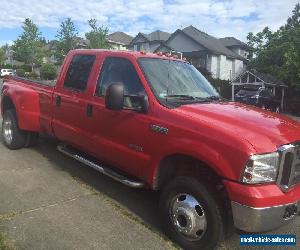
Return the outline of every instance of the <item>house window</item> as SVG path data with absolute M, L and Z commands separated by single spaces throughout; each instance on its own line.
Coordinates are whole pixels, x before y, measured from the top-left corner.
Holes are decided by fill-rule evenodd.
M 148 51 L 149 53 L 150 49 L 149 43 L 143 43 L 142 46 L 142 50 L 147 51 Z

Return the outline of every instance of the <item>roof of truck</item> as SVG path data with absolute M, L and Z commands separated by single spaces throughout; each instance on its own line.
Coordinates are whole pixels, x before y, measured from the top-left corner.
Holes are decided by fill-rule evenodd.
M 85 52 L 86 53 L 91 54 L 108 53 L 117 55 L 121 55 L 123 54 L 135 57 L 136 58 L 158 58 L 174 60 L 185 61 L 180 59 L 175 56 L 169 56 L 165 54 L 159 53 L 153 53 L 141 51 L 120 50 L 119 50 L 99 49 L 75 49 L 77 50 L 72 50 L 71 53 Z

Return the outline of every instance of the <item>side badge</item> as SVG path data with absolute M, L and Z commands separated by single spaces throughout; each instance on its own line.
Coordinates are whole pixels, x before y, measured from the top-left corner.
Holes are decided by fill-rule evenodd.
M 167 130 L 169 129 L 158 125 L 151 124 L 153 125 L 150 125 L 150 129 L 155 132 L 167 135 L 169 130 Z

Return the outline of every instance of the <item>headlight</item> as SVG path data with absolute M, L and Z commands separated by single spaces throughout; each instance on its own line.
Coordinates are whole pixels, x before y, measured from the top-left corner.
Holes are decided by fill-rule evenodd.
M 276 152 L 272 153 L 258 155 L 254 155 L 250 157 L 250 158 L 246 164 L 244 171 L 242 175 L 241 181 L 245 183 L 253 184 L 262 183 L 272 182 L 276 181 L 278 172 L 279 164 L 279 154 Z

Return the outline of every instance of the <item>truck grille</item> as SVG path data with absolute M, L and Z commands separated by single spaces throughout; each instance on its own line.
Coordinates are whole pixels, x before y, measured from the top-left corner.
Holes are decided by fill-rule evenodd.
M 295 154 L 294 171 L 294 184 L 296 184 L 300 182 L 300 145 L 298 145 L 295 152 L 296 152 Z
M 279 185 L 284 191 L 288 191 L 290 188 L 299 183 L 300 183 L 300 142 L 296 142 L 298 143 L 283 146 L 283 147 L 278 148 L 281 156 L 281 162 L 279 170 L 279 174 L 278 179 Z

